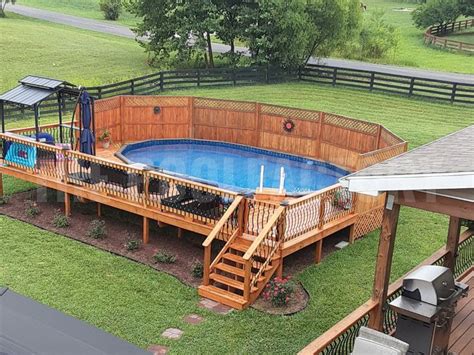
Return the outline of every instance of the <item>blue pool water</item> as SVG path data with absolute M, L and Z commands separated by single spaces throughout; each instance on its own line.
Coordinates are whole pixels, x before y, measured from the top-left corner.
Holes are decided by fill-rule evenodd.
M 185 139 L 165 139 L 142 142 L 126 145 L 119 153 L 129 162 L 142 163 L 176 175 L 184 175 L 198 180 L 215 184 L 223 188 L 239 191 L 254 191 L 259 186 L 260 166 L 265 165 L 264 187 L 279 188 L 280 167 L 284 167 L 286 175 L 285 186 L 287 193 L 299 194 L 318 190 L 336 183 L 340 177 L 348 174 L 348 172 L 331 164 L 301 157 L 242 145 L 220 142 Z

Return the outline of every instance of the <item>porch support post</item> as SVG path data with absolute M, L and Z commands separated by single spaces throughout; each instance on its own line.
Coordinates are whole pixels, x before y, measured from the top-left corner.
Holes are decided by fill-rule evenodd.
M 36 140 L 38 143 L 39 139 L 39 109 L 38 104 L 35 104 L 34 106 L 34 110 L 35 126 Z
M 149 220 L 147 217 L 143 217 L 143 244 L 148 244 L 149 240 Z
M 64 195 L 64 196 L 65 216 L 71 216 L 71 196 L 70 194 L 65 192 Z
M 62 107 L 62 98 L 60 93 L 58 91 L 57 98 L 58 111 L 59 129 L 59 135 L 60 143 L 64 143 L 63 126 Z
M 369 323 L 369 327 L 376 330 L 382 331 L 384 317 L 383 313 L 383 309 L 386 301 L 392 262 L 393 251 L 400 209 L 400 205 L 394 203 L 394 195 L 387 193 L 381 231 L 379 239 L 379 244 L 375 272 L 372 299 L 377 305 L 370 314 Z
M 5 116 L 4 107 L 5 109 L 4 103 L 1 99 L 0 101 L 0 111 L 1 125 L 2 133 L 5 133 Z
M 446 248 L 447 253 L 445 258 L 444 265 L 449 268 L 454 272 L 458 247 L 460 237 L 461 223 L 461 218 L 451 216 L 449 221 L 448 234 Z

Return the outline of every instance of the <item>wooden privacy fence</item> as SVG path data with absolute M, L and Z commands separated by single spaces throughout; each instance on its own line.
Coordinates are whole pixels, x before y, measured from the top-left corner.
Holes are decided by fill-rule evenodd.
M 474 27 L 474 19 L 468 19 L 464 20 L 442 25 L 432 26 L 427 29 L 424 34 L 424 43 L 430 45 L 434 45 L 439 47 L 461 51 L 474 54 L 474 44 L 460 41 L 453 40 L 446 37 L 447 35 Z
M 368 325 L 371 313 L 378 305 L 375 301 L 369 300 L 331 328 L 319 337 L 307 347 L 300 352 L 301 355 L 312 354 L 332 355 L 333 354 L 349 354 L 352 352 L 355 340 L 358 334 L 360 327 Z M 454 276 L 458 278 L 471 268 L 474 262 L 474 231 L 468 229 L 461 237 L 457 255 Z M 403 276 L 389 286 L 387 299 L 387 303 L 384 308 L 384 312 L 383 331 L 387 334 L 393 334 L 396 327 L 397 315 L 390 308 L 388 304 L 396 298 L 401 295 L 402 289 Z M 411 272 L 423 265 L 444 265 L 445 258 L 448 253 L 445 247 L 443 247 L 416 267 Z
M 389 93 L 393 93 L 417 97 L 449 101 L 453 103 L 474 104 L 474 84 L 461 83 L 425 78 L 379 72 L 328 66 L 322 65 L 308 65 L 299 71 L 299 80 L 306 82 L 313 82 L 327 84 L 334 86 L 339 85 Z

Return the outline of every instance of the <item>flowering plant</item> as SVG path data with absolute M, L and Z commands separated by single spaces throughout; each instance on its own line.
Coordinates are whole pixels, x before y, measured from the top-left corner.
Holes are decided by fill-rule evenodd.
M 287 276 L 289 277 L 283 278 L 275 277 L 267 284 L 263 293 L 264 300 L 271 301 L 273 306 L 277 307 L 281 307 L 287 305 L 290 300 L 292 295 L 294 291 L 294 283 L 291 279 L 291 276 Z

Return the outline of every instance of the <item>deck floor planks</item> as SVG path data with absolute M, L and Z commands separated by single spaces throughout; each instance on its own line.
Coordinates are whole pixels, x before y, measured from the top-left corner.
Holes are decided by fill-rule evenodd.
M 449 351 L 458 355 L 472 355 L 474 352 L 474 270 L 472 270 L 461 282 L 468 284 L 470 289 L 467 297 L 459 300 L 456 310 L 456 314 L 453 321 L 450 340 Z

